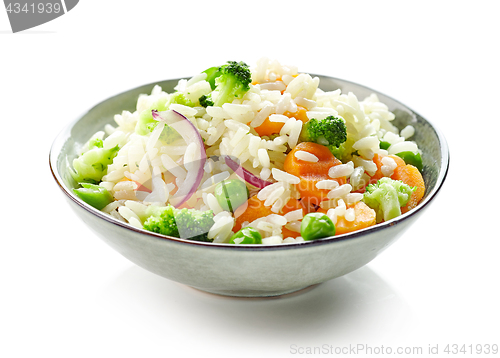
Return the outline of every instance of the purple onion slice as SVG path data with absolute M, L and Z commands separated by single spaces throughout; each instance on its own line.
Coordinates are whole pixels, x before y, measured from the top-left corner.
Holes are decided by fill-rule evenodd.
M 234 171 L 237 175 L 248 183 L 260 189 L 261 189 L 273 183 L 264 180 L 256 176 L 241 166 L 236 160 L 229 156 L 224 156 L 225 163 Z
M 184 181 L 179 185 L 176 193 L 169 198 L 170 204 L 177 208 L 181 206 L 192 197 L 192 196 L 198 189 L 202 180 L 204 172 L 204 166 L 207 159 L 204 143 L 196 127 L 184 116 L 177 111 L 171 110 L 160 112 L 153 110 L 152 113 L 154 119 L 165 123 L 177 131 L 189 147 L 193 142 L 196 146 L 196 155 L 187 162 L 183 162 L 187 171 L 187 175 Z

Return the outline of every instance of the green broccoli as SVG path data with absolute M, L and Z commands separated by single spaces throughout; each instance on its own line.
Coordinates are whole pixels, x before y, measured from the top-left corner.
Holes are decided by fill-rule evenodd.
M 214 224 L 213 213 L 211 210 L 205 211 L 200 211 L 193 209 L 182 208 L 184 209 L 175 209 L 175 218 L 181 239 L 184 238 L 192 240 L 209 242 L 213 240 L 208 239 L 208 233 L 210 229 Z
M 73 192 L 85 202 L 99 210 L 103 209 L 106 206 L 113 201 L 113 197 L 105 188 L 98 185 L 87 183 L 80 183 L 81 188 L 73 189 Z
M 214 106 L 214 102 L 211 99 L 210 95 L 204 95 L 200 97 L 199 100 L 200 105 L 206 108 L 206 107 L 210 106 Z
M 174 213 L 175 208 L 169 205 L 164 207 L 160 207 L 152 205 L 147 208 L 146 213 L 147 218 L 143 225 L 144 229 L 157 233 L 164 235 L 176 237 L 180 237 L 175 218 Z
M 75 181 L 79 183 L 88 183 L 97 184 L 101 181 L 103 176 L 107 173 L 107 166 L 113 162 L 113 159 L 116 155 L 119 149 L 118 145 L 110 149 L 103 149 L 103 145 L 102 140 L 98 139 L 89 142 L 89 150 L 84 153 L 79 157 L 73 160 L 73 171 L 70 172 Z
M 206 73 L 207 75 L 206 81 L 210 84 L 212 91 L 215 89 L 215 79 L 219 76 L 221 75 L 220 67 L 212 67 L 208 69 L 202 72 L 202 73 Z
M 148 217 L 144 223 L 143 227 L 147 230 L 165 235 L 170 236 L 199 241 L 211 242 L 212 240 L 208 239 L 208 232 L 214 223 L 212 210 L 204 211 L 200 211 L 193 209 L 177 209 L 170 205 L 165 207 L 149 206 L 146 213 Z
M 329 116 L 324 119 L 320 120 L 312 118 L 303 125 L 300 135 L 300 141 L 307 142 L 312 142 L 326 146 L 330 146 L 338 148 L 347 140 L 347 129 L 343 119 L 332 116 Z
M 377 183 L 368 185 L 364 194 L 363 200 L 368 206 L 376 211 L 377 218 L 377 222 L 387 221 L 401 215 L 401 207 L 407 204 L 412 194 L 416 189 L 416 187 L 411 187 L 403 182 L 398 180 L 394 180 L 387 177 L 383 177 L 377 181 Z
M 152 104 L 149 108 L 144 110 L 139 114 L 139 118 L 135 128 L 135 132 L 140 135 L 146 135 L 152 131 L 157 122 L 152 115 L 152 110 L 165 111 L 169 108 L 171 104 L 179 104 L 191 107 L 196 106 L 193 102 L 186 98 L 182 92 L 174 92 L 173 95 L 172 93 L 167 101 L 165 96 L 161 98 Z M 155 125 L 152 128 L 151 125 Z
M 250 89 L 251 77 L 251 73 L 248 65 L 243 62 L 229 61 L 224 65 L 223 65 L 218 68 L 212 67 L 203 72 L 207 73 L 207 80 L 211 85 L 213 91 L 207 95 L 202 96 L 199 100 L 201 105 L 205 107 L 209 105 L 217 106 L 221 106 L 225 103 L 230 103 L 237 98 L 242 98 L 245 93 Z

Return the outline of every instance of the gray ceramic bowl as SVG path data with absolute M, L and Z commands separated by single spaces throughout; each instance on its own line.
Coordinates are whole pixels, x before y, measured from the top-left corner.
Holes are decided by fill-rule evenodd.
M 395 219 L 354 233 L 308 242 L 275 246 L 238 245 L 203 243 L 168 237 L 131 227 L 104 214 L 83 202 L 71 192 L 75 184 L 68 173 L 67 168 L 76 155 L 76 147 L 86 142 L 91 135 L 113 121 L 113 115 L 124 110 L 134 111 L 138 94 L 149 93 L 155 84 L 170 92 L 178 81 L 177 79 L 142 86 L 117 95 L 100 103 L 68 125 L 56 138 L 50 151 L 50 165 L 54 178 L 66 197 L 72 209 L 96 234 L 114 249 L 134 263 L 163 277 L 212 293 L 235 296 L 272 296 L 288 293 L 344 275 L 367 264 L 403 234 L 416 220 L 436 196 L 446 177 L 449 161 L 448 147 L 442 134 L 428 121 L 401 103 L 376 91 L 354 83 L 330 77 L 319 76 L 322 90 L 341 89 L 343 93 L 352 92 L 361 99 L 373 92 L 396 114 L 395 124 L 401 129 L 409 123 L 417 129 L 414 139 L 423 151 L 424 177 L 427 188 L 425 196 L 417 208 Z

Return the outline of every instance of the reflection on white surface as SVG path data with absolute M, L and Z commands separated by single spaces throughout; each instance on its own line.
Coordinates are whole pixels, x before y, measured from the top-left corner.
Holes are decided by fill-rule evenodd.
M 273 350 L 277 353 L 289 353 L 292 345 L 299 346 L 353 344 L 366 344 L 375 341 L 394 339 L 405 331 L 411 319 L 410 310 L 404 299 L 369 267 L 365 267 L 343 277 L 288 295 L 272 298 L 235 298 L 209 294 L 165 279 L 134 266 L 124 272 L 102 290 L 95 303 L 105 309 L 124 309 L 123 315 L 126 320 L 134 320 L 136 315 L 158 327 L 159 332 L 171 338 L 185 331 L 175 340 L 169 340 L 167 351 L 179 349 L 187 344 L 189 334 L 194 334 L 201 347 L 207 344 L 228 351 L 233 351 L 250 340 L 257 345 L 245 352 L 250 354 L 252 349 L 259 347 Z M 187 332 L 203 332 L 202 336 Z M 225 337 L 223 345 L 220 337 Z

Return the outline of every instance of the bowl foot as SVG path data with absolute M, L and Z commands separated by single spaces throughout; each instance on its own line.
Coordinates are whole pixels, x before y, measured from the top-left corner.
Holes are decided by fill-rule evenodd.
M 268 291 L 258 290 L 226 290 L 208 289 L 188 286 L 202 292 L 216 295 L 220 296 L 224 296 L 244 298 L 280 298 L 302 294 L 311 290 L 318 286 L 320 284 L 315 284 L 309 286 L 287 290 Z

